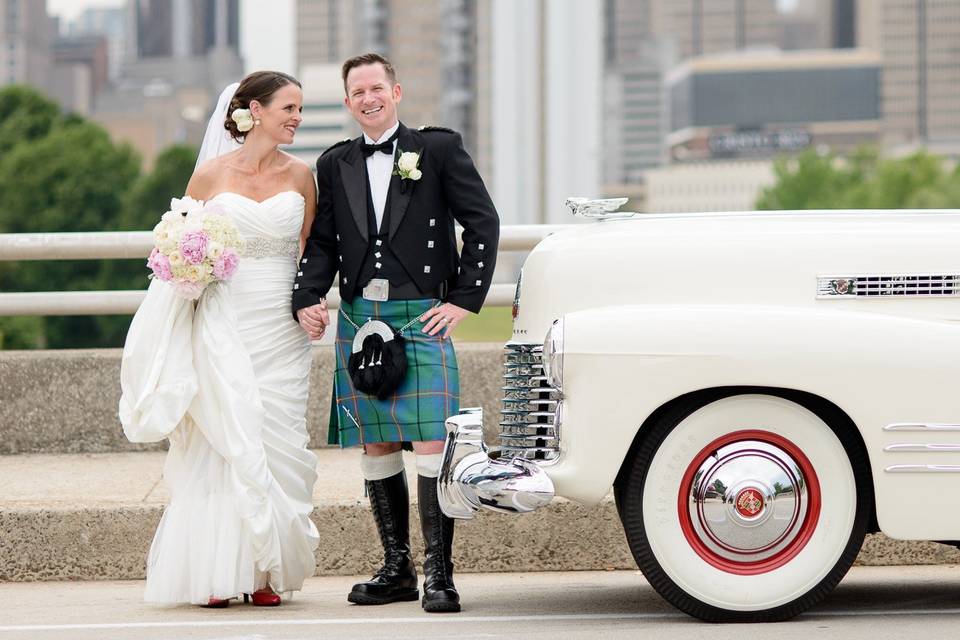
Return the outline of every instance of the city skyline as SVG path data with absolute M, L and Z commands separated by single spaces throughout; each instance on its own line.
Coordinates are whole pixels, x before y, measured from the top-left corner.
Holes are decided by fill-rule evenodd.
M 345 58 L 370 50 L 384 54 L 396 65 L 406 98 L 398 113 L 407 126 L 440 125 L 460 132 L 490 190 L 518 222 L 552 220 L 564 192 L 628 197 L 642 207 L 656 195 L 694 197 L 672 185 L 699 170 L 703 185 L 730 181 L 721 163 L 754 162 L 753 179 L 743 178 L 736 202 L 748 202 L 778 156 L 811 147 L 845 153 L 867 144 L 898 155 L 928 145 L 953 158 L 960 156 L 960 129 L 951 110 L 959 65 L 952 63 L 959 4 L 943 10 L 934 0 L 600 0 L 553 0 L 542 3 L 501 0 L 285 0 L 271 3 L 253 0 L 102 0 L 8 0 L 11 41 L 0 50 L 0 63 L 10 82 L 47 77 L 36 70 L 50 67 L 52 81 L 37 82 L 63 106 L 101 121 L 118 140 L 135 138 L 147 164 L 171 142 L 197 142 L 210 102 L 225 85 L 253 69 L 270 68 L 294 74 L 304 81 L 306 126 L 292 151 L 305 160 L 358 129 L 343 113 L 339 68 Z M 62 17 L 59 34 L 48 46 L 16 34 L 18 20 L 29 34 L 54 24 L 39 18 L 43 6 Z M 110 64 L 110 81 L 104 88 L 103 37 L 109 35 L 109 51 L 124 51 L 122 61 Z M 828 103 L 860 110 L 827 112 L 815 96 L 834 95 Z M 268 46 L 249 43 L 272 29 L 279 32 Z M 834 76 L 853 74 L 838 85 L 847 92 L 836 95 Z M 792 79 L 772 93 L 765 88 L 789 75 Z M 741 208 L 713 196 L 714 206 Z M 555 136 L 555 131 L 577 131 L 574 136 Z M 785 91 L 795 97 L 775 99 Z
M 296 72 L 295 30 L 294 20 L 295 12 L 295 0 L 272 0 L 268 2 L 253 0 L 241 0 L 240 19 L 240 49 L 245 72 L 262 69 L 269 69 L 291 73 Z M 61 18 L 61 22 L 71 22 L 88 8 L 124 8 L 129 0 L 47 0 L 47 10 L 50 15 Z

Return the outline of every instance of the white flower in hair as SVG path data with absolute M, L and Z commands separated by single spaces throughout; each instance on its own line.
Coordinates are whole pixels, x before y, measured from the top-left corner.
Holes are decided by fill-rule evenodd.
M 232 111 L 231 118 L 237 125 L 237 129 L 241 132 L 246 132 L 253 128 L 254 124 L 252 115 L 249 109 L 239 109 L 239 108 Z

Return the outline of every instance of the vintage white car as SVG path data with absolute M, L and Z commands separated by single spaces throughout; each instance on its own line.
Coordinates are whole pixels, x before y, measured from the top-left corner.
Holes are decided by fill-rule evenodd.
M 825 598 L 852 565 L 867 532 L 880 531 L 895 539 L 954 542 L 960 539 L 960 211 L 755 212 L 751 213 L 622 216 L 606 201 L 576 201 L 572 206 L 602 220 L 573 227 L 544 239 L 526 259 L 518 285 L 512 340 L 507 345 L 500 450 L 487 450 L 482 441 L 481 416 L 475 409 L 450 418 L 440 482 L 442 508 L 451 517 L 470 518 L 479 507 L 513 514 L 540 508 L 557 494 L 590 506 L 612 490 L 632 553 L 650 584 L 668 601 L 689 614 L 709 621 L 774 621 L 790 618 Z

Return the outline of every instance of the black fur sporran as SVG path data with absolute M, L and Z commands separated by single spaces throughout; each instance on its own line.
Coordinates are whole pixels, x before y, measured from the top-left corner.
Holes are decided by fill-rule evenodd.
M 405 339 L 387 323 L 377 320 L 370 320 L 359 329 L 353 343 L 351 355 L 348 362 L 348 372 L 355 388 L 364 393 L 375 396 L 381 401 L 393 394 L 402 382 L 406 374 L 408 366 L 405 350 Z

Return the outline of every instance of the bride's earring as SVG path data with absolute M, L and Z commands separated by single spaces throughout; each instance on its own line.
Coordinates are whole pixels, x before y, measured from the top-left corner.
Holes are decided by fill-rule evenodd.
M 258 119 L 257 119 L 255 120 L 254 121 L 254 126 L 262 124 L 260 123 L 262 122 Z

